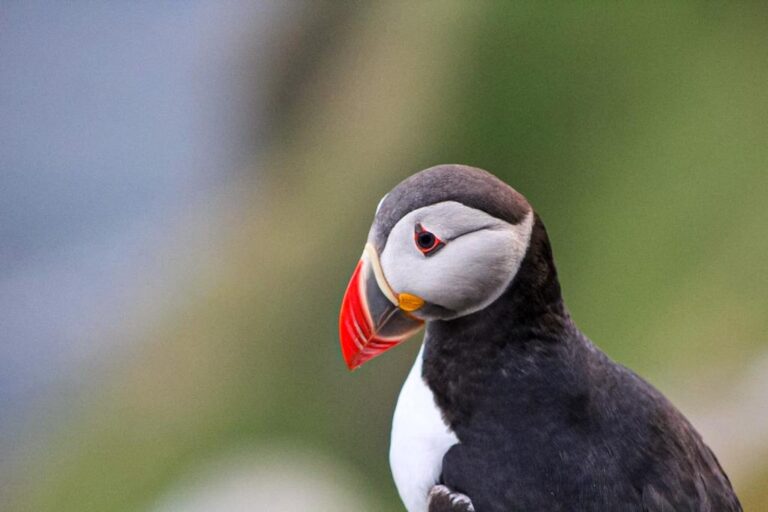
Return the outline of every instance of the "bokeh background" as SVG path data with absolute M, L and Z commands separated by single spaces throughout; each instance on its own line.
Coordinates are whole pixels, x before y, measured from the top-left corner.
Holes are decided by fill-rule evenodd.
M 187 2 L 3 2 L 0 7 L 0 499 L 4 512 L 402 510 L 387 467 L 388 435 L 395 399 L 420 343 L 415 339 L 350 375 L 339 354 L 336 324 L 341 295 L 364 242 L 377 200 L 403 177 L 436 163 L 464 163 L 490 169 L 525 194 L 540 212 L 550 232 L 567 302 L 581 328 L 611 356 L 646 376 L 687 414 L 719 456 L 748 510 L 764 510 L 768 494 L 768 13 L 766 3 L 675 3 L 416 2 L 342 3 L 191 0 Z

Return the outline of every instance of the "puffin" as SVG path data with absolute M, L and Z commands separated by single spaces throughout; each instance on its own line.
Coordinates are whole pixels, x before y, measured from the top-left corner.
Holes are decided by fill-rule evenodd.
M 485 170 L 461 165 L 440 165 L 421 171 L 402 181 L 380 201 L 364 248 L 342 300 L 339 322 L 342 355 L 349 369 L 357 368 L 425 328 L 424 342 L 401 390 L 394 413 L 389 458 L 395 485 L 408 512 L 540 512 L 544 511 L 723 512 L 743 510 L 721 465 L 689 421 L 652 385 L 599 350 L 575 324 L 564 303 L 547 232 L 539 215 L 519 192 Z

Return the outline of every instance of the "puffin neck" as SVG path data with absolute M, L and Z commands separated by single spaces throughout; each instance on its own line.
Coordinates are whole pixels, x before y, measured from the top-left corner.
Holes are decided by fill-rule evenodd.
M 521 417 L 531 414 L 532 389 L 545 389 L 548 397 L 564 396 L 574 392 L 577 383 L 571 371 L 572 359 L 581 352 L 579 331 L 572 322 L 563 302 L 549 242 L 542 222 L 536 217 L 528 251 L 516 275 L 505 292 L 493 303 L 481 311 L 449 321 L 431 321 L 427 323 L 423 361 L 423 377 L 432 391 L 445 420 L 458 434 L 478 410 L 488 406 L 488 397 L 497 396 L 500 381 L 515 391 L 507 397 L 508 410 Z M 551 370 L 569 377 L 553 379 L 548 375 Z

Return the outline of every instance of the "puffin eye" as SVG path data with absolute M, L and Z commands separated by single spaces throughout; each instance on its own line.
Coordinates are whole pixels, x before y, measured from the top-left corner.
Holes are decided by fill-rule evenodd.
M 438 237 L 431 232 L 425 229 L 421 224 L 416 224 L 414 235 L 414 240 L 417 247 L 425 256 L 429 256 L 445 245 Z

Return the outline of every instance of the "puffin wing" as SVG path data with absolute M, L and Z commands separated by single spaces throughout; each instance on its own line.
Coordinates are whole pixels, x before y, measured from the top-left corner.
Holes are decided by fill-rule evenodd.
M 435 485 L 431 490 L 428 497 L 428 512 L 474 512 L 475 510 L 471 500 L 465 495 L 453 491 L 445 485 Z

